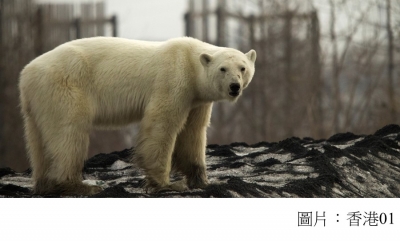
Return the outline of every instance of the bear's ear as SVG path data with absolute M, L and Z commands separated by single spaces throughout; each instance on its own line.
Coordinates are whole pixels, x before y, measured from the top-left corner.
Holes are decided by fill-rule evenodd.
M 208 54 L 204 53 L 200 55 L 200 60 L 203 66 L 206 67 L 207 67 L 212 60 L 212 56 Z
M 253 50 L 251 50 L 247 53 L 245 54 L 249 60 L 253 62 L 254 63 L 256 59 L 256 51 L 252 49 Z

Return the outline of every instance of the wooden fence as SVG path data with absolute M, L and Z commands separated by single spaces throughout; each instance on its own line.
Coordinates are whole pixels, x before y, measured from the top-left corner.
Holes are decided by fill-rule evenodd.
M 31 0 L 0 0 L 0 166 L 9 166 L 16 170 L 22 171 L 28 167 L 23 136 L 23 127 L 19 107 L 18 76 L 24 66 L 37 56 L 65 42 L 78 38 L 107 35 L 117 36 L 117 20 L 116 15 L 105 19 L 104 10 L 104 2 L 93 4 L 83 4 L 79 6 L 67 4 L 56 5 L 52 4 L 39 5 Z M 107 32 L 107 27 L 112 29 Z
M 95 4 L 83 4 L 80 6 L 81 12 L 81 17 L 75 17 L 75 9 L 73 5 L 67 4 L 61 4 L 55 5 L 51 4 L 41 5 L 37 8 L 35 19 L 36 30 L 35 42 L 36 44 L 35 49 L 36 55 L 46 52 L 52 49 L 62 43 L 75 39 L 97 36 L 105 36 L 105 25 L 110 24 L 112 28 L 111 36 L 117 36 L 117 20 L 115 15 L 110 18 L 104 18 L 104 2 L 99 2 Z

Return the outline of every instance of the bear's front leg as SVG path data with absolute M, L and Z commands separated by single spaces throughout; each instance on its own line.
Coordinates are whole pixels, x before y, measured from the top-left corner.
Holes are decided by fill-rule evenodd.
M 187 178 L 187 183 L 190 188 L 202 188 L 206 187 L 208 183 L 206 171 L 205 155 L 206 147 L 206 133 L 210 120 L 212 107 L 211 103 L 192 109 L 190 112 L 184 128 L 178 135 L 173 156 L 173 168 L 183 173 Z
M 171 161 L 177 135 L 182 128 L 186 120 L 188 113 L 185 109 L 177 107 L 169 102 L 169 106 L 165 105 L 164 103 L 150 103 L 141 122 L 141 124 L 138 139 L 138 143 L 135 154 L 135 162 L 144 170 L 146 177 L 146 186 L 145 188 L 151 192 L 156 192 L 166 190 L 184 191 L 187 187 L 176 183 L 170 183 Z

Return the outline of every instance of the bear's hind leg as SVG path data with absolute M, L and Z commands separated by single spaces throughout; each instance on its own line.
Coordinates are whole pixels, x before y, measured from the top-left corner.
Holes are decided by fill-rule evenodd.
M 89 131 L 85 128 L 79 128 L 75 126 L 65 126 L 63 127 L 59 127 L 58 130 L 46 130 L 52 133 L 52 135 L 46 138 L 46 157 L 51 160 L 51 164 L 47 173 L 46 178 L 40 181 L 37 186 L 41 189 L 41 194 L 54 193 L 65 195 L 92 195 L 101 191 L 100 187 L 83 184 L 82 171 L 84 165 L 84 161 L 87 157 L 89 141 Z
M 208 183 L 206 171 L 205 155 L 206 147 L 206 131 L 210 121 L 212 104 L 208 104 L 191 110 L 184 129 L 178 134 L 173 157 L 173 168 L 182 173 L 186 176 L 189 188 L 202 188 L 206 187 Z

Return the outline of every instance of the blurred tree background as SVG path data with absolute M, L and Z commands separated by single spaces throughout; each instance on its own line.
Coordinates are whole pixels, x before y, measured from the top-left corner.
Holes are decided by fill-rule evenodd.
M 233 142 L 255 143 L 262 141 L 277 141 L 294 136 L 300 137 L 325 138 L 337 132 L 352 132 L 360 134 L 368 134 L 389 123 L 398 123 L 400 103 L 398 98 L 400 73 L 400 0 L 187 0 L 187 11 L 184 16 L 185 26 L 182 35 L 191 36 L 216 45 L 236 48 L 244 52 L 254 48 L 257 52 L 256 74 L 244 95 L 236 104 L 216 103 L 213 110 L 212 123 L 208 133 L 208 143 L 227 144 Z M 30 60 L 64 42 L 79 38 L 95 36 L 117 36 L 117 16 L 105 16 L 104 2 L 73 4 L 44 4 L 31 0 L 0 0 L 0 166 L 8 166 L 21 171 L 27 168 L 22 122 L 20 115 L 17 84 L 19 72 Z M 100 152 L 109 152 L 134 146 L 136 127 L 129 127 L 119 131 L 96 131 L 91 134 L 90 156 Z
M 257 52 L 256 74 L 241 100 L 235 105 L 220 103 L 215 104 L 209 136 L 209 143 L 230 143 L 234 141 L 241 141 L 252 143 L 263 141 L 278 141 L 293 136 L 301 137 L 326 138 L 337 132 L 352 132 L 362 134 L 368 134 L 389 123 L 398 123 L 400 98 L 395 94 L 399 92 L 400 8 L 400 0 L 251 0 L 245 1 L 223 0 L 214 1 L 208 0 L 197 1 L 189 0 L 188 9 L 186 16 L 186 34 L 222 46 L 234 47 L 246 52 L 253 47 Z

